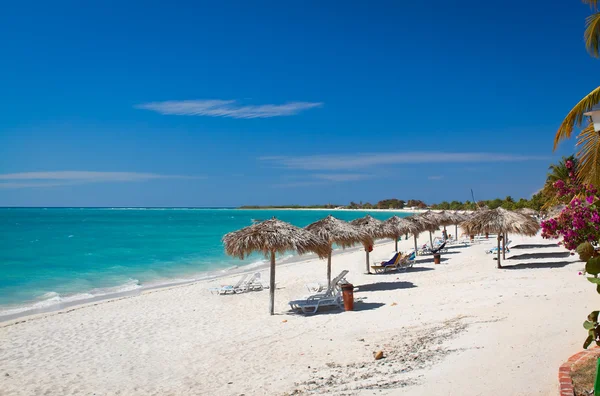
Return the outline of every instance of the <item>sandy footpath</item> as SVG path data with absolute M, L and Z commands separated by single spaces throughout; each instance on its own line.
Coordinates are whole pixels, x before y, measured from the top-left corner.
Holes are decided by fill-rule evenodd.
M 557 395 L 557 371 L 560 364 L 579 349 L 586 335 L 581 324 L 598 299 L 595 289 L 578 273 L 583 267 L 576 257 L 540 238 L 511 237 L 514 247 L 507 256 L 505 269 L 498 270 L 492 256 L 484 253 L 493 245 L 491 240 L 470 247 L 450 249 L 439 266 L 432 263 L 431 256 L 419 258 L 414 268 L 401 274 L 364 275 L 364 251 L 340 253 L 333 260 L 333 273 L 349 269 L 347 279 L 355 285 L 355 312 L 332 311 L 307 317 L 289 312 L 288 301 L 307 294 L 304 284 L 325 278 L 325 262 L 313 259 L 277 266 L 276 316 L 268 316 L 268 291 L 226 296 L 212 295 L 208 289 L 223 283 L 235 282 L 239 276 L 145 292 L 137 296 L 102 302 L 0 324 L 0 395 L 256 395 L 271 394 L 400 395 Z M 374 260 L 391 257 L 393 243 L 377 246 L 371 256 Z M 373 352 L 382 349 L 387 357 L 374 361 Z M 412 246 L 411 240 L 400 243 L 403 251 Z M 429 240 L 424 233 L 419 242 Z M 263 271 L 263 279 L 268 279 L 268 271 Z

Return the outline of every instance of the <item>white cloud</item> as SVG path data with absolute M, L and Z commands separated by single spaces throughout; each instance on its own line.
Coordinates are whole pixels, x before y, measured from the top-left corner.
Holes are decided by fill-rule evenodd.
M 137 105 L 136 108 L 154 111 L 164 115 L 210 116 L 211 117 L 225 117 L 241 119 L 264 118 L 295 115 L 302 111 L 322 106 L 324 103 L 316 102 L 291 102 L 279 105 L 272 104 L 256 105 L 240 105 L 234 100 L 184 100 L 182 101 L 174 101 L 154 102 Z
M 84 171 L 55 171 L 51 172 L 30 172 L 6 174 L 0 174 L 0 189 L 35 188 L 63 186 L 81 184 L 103 182 L 135 182 L 162 179 L 198 179 L 203 177 L 192 176 L 172 175 L 166 175 L 150 173 L 124 172 L 106 172 Z
M 440 176 L 430 176 L 429 175 L 428 180 L 439 180 L 443 179 L 443 176 L 439 175 Z
M 270 156 L 260 157 L 259 160 L 269 162 L 274 165 L 290 169 L 315 170 L 331 170 L 360 169 L 377 166 L 399 164 L 434 163 L 473 163 L 496 162 L 516 162 L 540 160 L 549 160 L 549 157 L 494 153 L 484 153 L 480 152 L 470 153 L 424 152 L 406 152 L 402 153 L 363 153 L 351 155 L 340 155 L 336 154 L 326 155 L 291 156 Z

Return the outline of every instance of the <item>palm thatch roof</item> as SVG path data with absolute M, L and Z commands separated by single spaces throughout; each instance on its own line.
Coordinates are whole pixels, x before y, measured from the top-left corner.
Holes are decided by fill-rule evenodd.
M 365 232 L 373 239 L 386 238 L 384 227 L 383 229 L 383 222 L 374 218 L 370 215 L 366 215 L 365 217 L 353 220 L 349 223 L 360 228 L 364 232 Z
M 442 220 L 441 216 L 434 212 L 430 211 L 413 216 L 413 218 L 417 223 L 420 227 L 420 231 L 426 231 L 433 232 L 439 229 L 440 224 Z
M 402 218 L 395 215 L 383 222 L 383 231 L 386 237 L 393 238 L 398 238 L 402 235 L 407 234 L 418 234 L 420 230 L 419 226 L 413 221 L 408 218 Z
M 472 234 L 477 233 L 517 234 L 533 236 L 537 233 L 540 228 L 539 223 L 530 217 L 511 211 L 500 208 L 495 209 L 479 211 L 468 220 L 462 222 L 460 227 Z
M 267 257 L 272 253 L 283 253 L 287 251 L 295 251 L 300 254 L 311 252 L 315 253 L 321 258 L 327 257 L 331 247 L 327 241 L 315 234 L 306 230 L 274 218 L 272 218 L 227 234 L 223 237 L 223 241 L 225 248 L 227 254 L 243 259 L 251 253 L 257 251 L 261 252 Z
M 351 246 L 358 242 L 362 242 L 365 244 L 372 244 L 372 237 L 363 229 L 345 221 L 338 219 L 329 214 L 328 216 L 305 227 L 305 229 L 317 235 L 321 238 L 330 243 L 335 243 L 343 248 Z
M 529 208 L 519 208 L 521 209 L 517 209 L 515 212 L 519 213 L 523 215 L 529 216 L 533 216 L 538 214 L 538 212 L 533 209 Z

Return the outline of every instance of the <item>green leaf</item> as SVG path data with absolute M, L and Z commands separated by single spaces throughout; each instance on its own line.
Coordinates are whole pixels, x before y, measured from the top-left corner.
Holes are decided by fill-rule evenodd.
M 595 326 L 594 322 L 589 321 L 585 321 L 583 324 L 583 326 L 586 330 L 590 330 L 595 328 Z
M 588 260 L 585 267 L 586 272 L 590 274 L 597 275 L 600 273 L 600 257 L 596 257 Z
M 588 321 L 595 322 L 599 321 L 598 320 L 598 317 L 600 313 L 600 311 L 592 311 L 588 316 Z
M 595 250 L 591 243 L 587 242 L 584 242 L 577 247 L 576 250 L 579 255 L 580 259 L 583 261 L 587 261 L 591 258 L 592 258 L 595 253 Z
M 583 345 L 583 348 L 585 349 L 589 348 L 588 347 L 592 342 L 594 338 L 591 335 L 587 337 Z
M 592 283 L 600 285 L 600 278 L 592 277 L 587 277 L 587 280 Z
M 598 294 L 600 294 L 600 284 L 598 284 L 596 289 Z

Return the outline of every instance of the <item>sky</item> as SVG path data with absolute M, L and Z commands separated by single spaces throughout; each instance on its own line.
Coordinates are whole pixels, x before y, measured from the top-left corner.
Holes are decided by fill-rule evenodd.
M 578 1 L 528 2 L 513 0 L 492 3 L 477 1 L 221 1 L 94 1 L 6 2 L 0 15 L 0 107 L 0 206 L 231 206 L 375 202 L 387 198 L 421 199 L 428 203 L 471 199 L 471 188 L 477 200 L 501 197 L 528 198 L 542 187 L 549 163 L 575 151 L 574 141 L 566 141 L 553 153 L 553 137 L 563 117 L 582 97 L 598 85 L 599 60 L 589 57 L 583 43 L 584 21 L 591 9 Z

